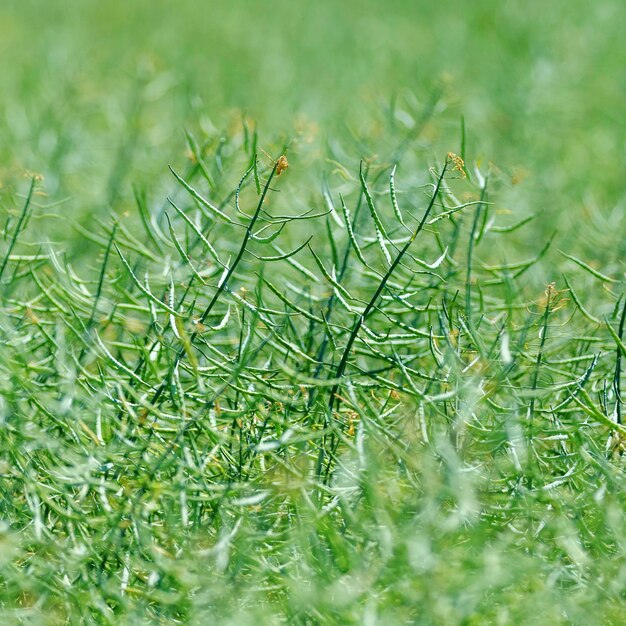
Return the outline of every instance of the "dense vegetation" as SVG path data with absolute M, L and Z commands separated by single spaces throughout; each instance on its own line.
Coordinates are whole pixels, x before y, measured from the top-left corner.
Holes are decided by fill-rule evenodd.
M 2 74 L 0 182 L 0 614 L 3 624 L 335 623 L 342 624 L 621 624 L 626 603 L 624 371 L 626 367 L 623 170 L 624 127 L 615 109 L 623 99 L 619 37 L 620 6 L 600 1 L 591 16 L 581 2 L 554 2 L 536 20 L 510 2 L 436 8 L 430 3 L 398 3 L 379 16 L 374 2 L 317 3 L 315 10 L 278 3 L 270 9 L 249 2 L 201 16 L 191 1 L 174 9 L 159 1 L 123 9 L 88 1 L 67 12 L 61 3 L 8 2 L 0 10 L 0 56 L 18 60 Z

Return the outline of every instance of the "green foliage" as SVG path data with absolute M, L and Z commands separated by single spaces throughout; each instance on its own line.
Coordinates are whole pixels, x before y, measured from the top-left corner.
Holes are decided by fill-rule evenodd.
M 614 421 L 620 404 L 613 383 L 624 343 L 619 281 L 604 275 L 605 303 L 593 304 L 594 327 L 554 285 L 538 293 L 529 277 L 546 248 L 527 260 L 509 259 L 501 242 L 514 236 L 497 209 L 499 175 L 475 170 L 472 183 L 452 156 L 428 170 L 426 158 L 414 153 L 425 166 L 404 183 L 404 164 L 374 162 L 337 169 L 308 211 L 293 211 L 292 166 L 278 177 L 274 166 L 255 161 L 234 189 L 228 189 L 229 171 L 243 169 L 250 158 L 241 134 L 223 140 L 219 156 L 204 146 L 182 175 L 173 176 L 169 204 L 137 202 L 143 226 L 119 216 L 90 239 L 101 248 L 95 268 L 78 272 L 62 254 L 19 239 L 33 209 L 31 194 L 8 236 L 2 311 L 3 513 L 8 554 L 2 574 L 6 619 L 72 615 L 89 622 L 242 620 L 285 618 L 292 621 L 467 623 L 532 621 L 539 606 L 547 623 L 584 623 L 599 606 L 609 623 L 621 602 L 620 561 L 623 557 L 621 450 L 625 428 Z
M 433 3 L 393 3 L 379 17 L 380 3 L 317 3 L 314 8 L 244 2 L 200 20 L 198 4 L 154 2 L 119 8 L 85 1 L 69 16 L 55 3 L 8 2 L 1 9 L 1 54 L 35 31 L 18 66 L 0 76 L 7 98 L 0 114 L 1 155 L 0 336 L 0 619 L 3 624 L 622 624 L 626 601 L 623 395 L 626 308 L 619 175 L 596 159 L 624 135 L 607 136 L 602 113 L 582 91 L 578 75 L 586 77 L 595 97 L 612 98 L 614 84 L 594 71 L 594 62 L 617 40 L 620 8 L 601 1 L 593 15 L 578 2 L 550 4 L 540 25 L 514 4 L 489 2 L 435 9 Z M 560 114 L 574 127 L 587 115 L 586 154 L 568 130 L 545 131 Z M 260 133 L 244 113 L 222 114 L 230 106 L 244 106 L 272 132 Z M 429 68 L 418 84 L 406 80 L 422 61 Z M 378 112 L 363 95 L 379 86 Z M 432 77 L 453 69 L 452 83 Z M 619 65 L 619 45 L 605 64 Z M 573 68 L 565 52 L 581 55 Z M 502 67 L 482 69 L 497 56 Z

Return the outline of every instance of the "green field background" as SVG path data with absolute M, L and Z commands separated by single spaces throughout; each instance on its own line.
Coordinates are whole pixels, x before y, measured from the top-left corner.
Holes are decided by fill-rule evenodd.
M 257 122 L 261 138 L 266 142 L 300 123 L 309 122 L 322 138 L 335 135 L 342 126 L 370 125 L 375 113 L 395 97 L 427 101 L 435 89 L 444 88 L 441 113 L 447 120 L 432 131 L 445 136 L 441 150 L 458 148 L 460 117 L 465 116 L 468 154 L 520 172 L 529 183 L 525 201 L 541 201 L 567 218 L 585 201 L 612 204 L 622 195 L 625 160 L 626 48 L 623 44 L 626 4 L 614 0 L 530 2 L 490 1 L 410 2 L 334 1 L 300 2 L 164 2 L 42 2 L 5 0 L 0 6 L 0 176 L 4 180 L 23 169 L 46 175 L 48 192 L 60 197 L 69 194 L 74 212 L 86 198 L 99 199 L 127 137 L 132 136 L 132 150 L 123 173 L 125 181 L 150 180 L 181 152 L 184 146 L 183 125 L 224 128 L 240 110 Z

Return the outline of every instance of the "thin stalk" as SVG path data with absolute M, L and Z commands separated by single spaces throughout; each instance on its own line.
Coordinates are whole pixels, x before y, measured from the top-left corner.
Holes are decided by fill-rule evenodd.
M 327 412 L 327 423 L 330 423 L 335 405 L 340 400 L 337 394 L 340 384 L 340 380 L 344 374 L 353 345 L 364 322 L 375 307 L 379 297 L 385 288 L 386 284 L 416 238 L 423 228 L 437 198 L 449 163 L 446 159 L 429 204 L 420 222 L 410 238 L 401 249 L 382 278 L 375 292 L 362 313 L 358 318 L 351 332 L 334 376 L 338 380 L 332 387 L 329 398 Z M 325 454 L 323 445 L 321 446 L 317 464 L 317 475 L 320 477 Z
M 8 263 L 9 259 L 28 214 L 28 211 L 34 190 L 36 180 L 33 176 L 28 193 L 15 230 L 10 242 L 1 266 L 0 267 L 0 279 L 1 279 Z
M 534 421 L 535 403 L 536 399 L 535 394 L 538 384 L 538 378 L 541 365 L 548 332 L 548 323 L 550 311 L 551 298 L 553 290 L 552 285 L 549 285 L 546 294 L 546 304 L 543 316 L 543 321 L 540 345 L 535 363 L 531 387 L 531 393 L 532 395 L 528 410 L 527 418 L 529 423 L 528 434 L 528 447 L 531 452 L 529 457 L 530 469 L 528 477 L 528 490 L 532 489 L 533 485 L 533 477 L 532 468 L 533 464 L 532 447 L 532 443 L 534 435 Z
M 534 368 L 531 389 L 533 396 L 530 403 L 528 413 L 528 417 L 532 425 L 532 421 L 534 414 L 535 402 L 536 398 L 534 396 L 538 383 L 538 378 L 542 360 L 543 358 L 543 353 L 546 341 L 547 340 L 548 322 L 550 311 L 551 298 L 553 290 L 552 286 L 549 286 L 546 292 L 546 304 L 543 316 L 543 322 L 540 345 Z
M 622 409 L 621 382 L 622 360 L 622 350 L 620 345 L 618 343 L 616 350 L 616 364 L 613 385 L 616 396 L 616 420 L 618 424 L 622 424 Z M 624 330 L 626 319 L 626 299 L 625 297 L 617 334 L 619 339 L 623 343 Z
M 264 187 L 255 211 L 246 229 L 239 251 L 233 262 L 219 282 L 216 291 L 211 300 L 198 320 L 198 326 L 202 325 L 226 289 L 231 278 L 244 255 L 248 243 L 253 233 L 254 226 L 259 216 L 266 196 L 273 178 L 276 172 L 277 163 L 275 163 Z M 150 403 L 154 404 L 158 401 L 166 387 L 167 381 L 174 370 L 183 357 L 186 351 L 186 347 L 182 346 L 178 352 L 170 368 L 168 377 L 162 381 L 152 398 Z M 189 339 L 189 345 L 193 344 L 199 333 L 199 330 L 195 330 L 191 335 Z
M 476 207 L 468 245 L 467 264 L 466 286 L 465 297 L 465 313 L 470 329 L 472 325 L 471 316 L 471 283 L 472 277 L 471 273 L 472 269 L 472 260 L 477 228 L 482 208 L 483 208 L 486 196 L 487 184 L 487 178 L 481 190 L 481 195 L 479 204 Z

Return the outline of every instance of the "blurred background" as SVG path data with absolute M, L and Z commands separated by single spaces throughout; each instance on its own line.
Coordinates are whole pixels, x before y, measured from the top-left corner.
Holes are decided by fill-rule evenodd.
M 438 98 L 434 121 L 426 132 L 439 157 L 449 150 L 459 151 L 461 118 L 466 122 L 468 159 L 497 163 L 517 184 L 507 201 L 558 216 L 559 229 L 575 229 L 582 211 L 610 212 L 623 195 L 626 137 L 626 47 L 623 40 L 626 4 L 615 0 L 530 2 L 498 0 L 432 2 L 420 0 L 382 2 L 371 0 L 296 2 L 206 2 L 151 0 L 127 2 L 4 0 L 0 5 L 0 176 L 6 194 L 27 171 L 43 174 L 45 191 L 68 215 L 97 210 L 129 194 L 131 182 L 153 185 L 185 151 L 185 128 L 210 135 L 239 122 L 242 114 L 257 122 L 261 144 L 300 131 L 317 147 L 349 130 L 374 138 L 385 129 L 378 121 L 391 109 L 399 124 L 411 125 L 402 110 L 417 110 Z

